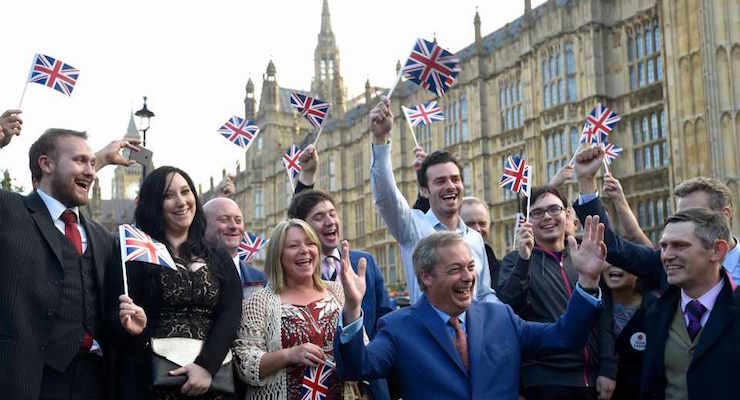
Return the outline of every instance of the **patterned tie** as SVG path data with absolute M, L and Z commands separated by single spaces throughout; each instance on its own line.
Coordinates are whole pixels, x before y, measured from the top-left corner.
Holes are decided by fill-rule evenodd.
M 65 224 L 65 236 L 77 251 L 78 255 L 82 255 L 82 242 L 80 233 L 77 227 L 77 217 L 75 213 L 71 210 L 67 209 L 61 214 L 60 218 Z
M 698 300 L 691 300 L 686 307 L 686 314 L 688 318 L 689 322 L 687 326 L 687 330 L 690 337 L 692 341 L 693 341 L 701 329 L 701 320 L 702 316 L 707 310 L 705 306 L 701 304 Z
M 467 338 L 465 333 L 460 326 L 460 322 L 457 317 L 454 317 L 449 319 L 448 323 L 452 326 L 455 332 L 454 343 L 455 346 L 468 373 L 470 369 L 468 354 Z
M 326 256 L 322 262 L 321 268 L 322 270 L 322 280 L 334 281 L 336 279 L 338 267 L 338 261 L 335 257 L 331 256 Z

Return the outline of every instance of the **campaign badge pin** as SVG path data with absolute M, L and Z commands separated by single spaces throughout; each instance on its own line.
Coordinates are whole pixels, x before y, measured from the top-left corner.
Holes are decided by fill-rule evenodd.
M 646 334 L 642 332 L 636 332 L 631 336 L 630 341 L 632 348 L 638 351 L 644 351 L 646 347 Z

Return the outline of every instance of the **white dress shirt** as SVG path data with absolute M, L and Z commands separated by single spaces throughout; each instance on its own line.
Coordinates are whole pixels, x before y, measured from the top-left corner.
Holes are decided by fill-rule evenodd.
M 720 278 L 720 282 L 718 283 L 708 291 L 697 299 L 706 309 L 701 318 L 700 322 L 703 329 L 715 304 L 718 296 L 723 288 L 724 280 Z M 689 323 L 689 321 L 686 310 L 688 303 L 694 299 L 687 295 L 683 289 L 681 291 L 681 308 L 687 327 Z

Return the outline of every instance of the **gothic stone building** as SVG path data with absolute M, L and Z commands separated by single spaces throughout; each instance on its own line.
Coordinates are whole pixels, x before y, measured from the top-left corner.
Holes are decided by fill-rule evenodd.
M 474 17 L 475 36 L 470 46 L 457 50 L 462 70 L 455 85 L 440 101 L 446 120 L 415 132 L 424 150 L 448 149 L 462 161 L 466 194 L 484 199 L 491 209 L 493 245 L 500 256 L 512 247 L 516 198 L 497 186 L 505 157 L 518 153 L 534 164 L 534 184 L 544 184 L 573 155 L 585 117 L 597 102 L 606 103 L 623 117 L 611 140 L 625 149 L 623 155 L 611 165 L 612 173 L 622 181 L 627 197 L 647 234 L 656 241 L 665 218 L 674 209 L 673 187 L 685 179 L 700 175 L 716 176 L 729 183 L 738 199 L 737 175 L 740 152 L 740 2 L 719 0 L 551 0 L 532 10 L 530 0 L 524 0 L 524 15 L 483 37 L 478 13 Z M 334 106 L 319 143 L 320 159 L 318 187 L 332 192 L 344 222 L 344 234 L 353 247 L 368 250 L 374 255 L 390 288 L 403 283 L 397 246 L 374 209 L 369 182 L 370 137 L 367 114 L 384 90 L 366 83 L 365 93 L 353 99 L 346 99 L 327 1 L 323 2 L 321 29 L 316 46 L 311 94 L 330 100 Z M 258 108 L 251 80 L 246 86 L 245 115 L 256 120 L 262 130 L 257 143 L 245 156 L 247 170 L 238 172 L 236 201 L 244 208 L 248 229 L 266 235 L 285 216 L 292 189 L 279 157 L 291 143 L 309 143 L 313 130 L 289 107 L 289 89 L 278 86 L 276 65 L 270 60 L 264 78 Z M 413 142 L 399 107 L 433 99 L 432 94 L 404 81 L 393 93 L 392 104 L 396 118 L 392 139 L 392 161 L 398 186 L 411 204 L 418 195 L 413 167 Z M 577 191 L 572 184 L 566 189 L 572 201 Z

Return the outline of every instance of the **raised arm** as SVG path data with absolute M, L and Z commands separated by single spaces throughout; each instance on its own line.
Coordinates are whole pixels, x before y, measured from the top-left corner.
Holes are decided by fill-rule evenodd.
M 136 164 L 136 161 L 132 160 L 128 160 L 121 155 L 121 150 L 126 148 L 132 151 L 139 151 L 139 146 L 140 141 L 136 139 L 129 140 L 114 140 L 102 149 L 95 153 L 96 160 L 95 167 L 96 172 L 108 165 L 113 165 L 130 166 Z
M 313 189 L 315 182 L 315 175 L 318 169 L 319 157 L 318 152 L 314 145 L 310 143 L 302 152 L 299 158 L 299 162 L 301 166 L 301 170 L 298 177 L 294 194 L 297 194 L 306 189 Z
M 388 99 L 384 98 L 370 113 L 370 123 L 372 135 L 372 148 L 370 172 L 371 187 L 376 208 L 383 218 L 390 232 L 400 244 L 410 240 L 412 211 L 396 184 L 391 165 L 391 154 L 390 139 L 393 115 L 390 110 L 390 103 Z
M 611 175 L 605 175 L 604 182 L 603 191 L 606 197 L 610 198 L 614 204 L 617 216 L 625 232 L 625 238 L 637 244 L 653 247 L 652 243 L 642 230 L 639 225 L 638 221 L 631 209 L 626 199 L 621 183 Z

